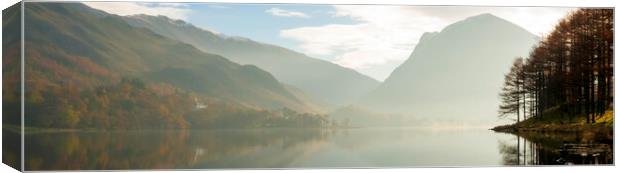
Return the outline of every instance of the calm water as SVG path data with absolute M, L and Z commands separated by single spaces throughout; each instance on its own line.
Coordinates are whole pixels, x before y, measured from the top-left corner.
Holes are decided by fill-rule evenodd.
M 106 169 L 194 169 L 217 168 L 318 168 L 341 167 L 408 167 L 441 166 L 490 166 L 524 164 L 550 164 L 583 163 L 552 147 L 546 147 L 542 143 L 535 143 L 513 135 L 493 132 L 485 129 L 451 130 L 400 128 L 373 129 L 319 130 L 283 129 L 178 131 L 91 132 L 73 133 L 39 133 L 26 135 L 26 170 Z M 592 158 L 582 157 L 584 163 L 610 164 L 612 160 L 609 145 L 604 151 L 596 151 L 600 154 Z M 565 146 L 566 141 L 559 145 Z M 565 160 L 554 161 L 559 158 Z

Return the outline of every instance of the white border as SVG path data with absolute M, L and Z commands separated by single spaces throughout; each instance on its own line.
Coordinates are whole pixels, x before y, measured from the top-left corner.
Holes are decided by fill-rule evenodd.
M 153 2 L 210 2 L 233 3 L 275 3 L 310 4 L 382 4 L 387 5 L 391 4 L 404 5 L 454 5 L 477 6 L 546 6 L 569 7 L 614 7 L 614 1 L 608 0 L 543 0 L 545 1 L 537 0 L 520 0 L 516 1 L 496 0 L 415 0 L 411 1 L 403 0 L 61 0 L 64 1 L 73 1 L 77 2 L 92 1 L 101 1 L 110 2 L 114 1 Z M 40 2 L 47 1 L 60 1 L 58 0 L 23 0 L 26 1 Z M 9 0 L 16 2 L 15 0 Z
M 290 1 L 282 0 L 65 0 L 68 1 L 104 1 L 169 2 L 212 2 L 235 3 L 285 3 L 306 4 L 310 3 L 317 4 L 387 4 L 410 5 L 457 5 L 480 6 L 546 6 L 569 7 L 616 7 L 617 2 L 610 0 L 522 0 L 515 1 L 501 0 L 418 0 L 414 1 L 398 0 L 288 0 Z M 569 167 L 521 167 L 517 168 L 513 167 L 508 168 L 504 167 L 459 168 L 399 168 L 377 169 L 331 169 L 281 170 L 218 170 L 190 171 L 193 172 L 224 172 L 228 173 L 245 172 L 254 172 L 258 173 L 287 171 L 303 173 L 310 172 L 342 172 L 346 173 L 355 172 L 382 172 L 393 173 L 397 172 L 401 173 L 414 171 L 423 173 L 428 172 L 454 172 L 489 173 L 504 172 L 509 173 L 554 172 L 560 172 L 564 173 L 577 172 L 581 173 L 588 172 L 618 172 L 618 166 L 573 166 Z M 4 9 L 18 2 L 18 0 L 0 0 L 0 7 Z M 19 172 L 14 169 L 4 164 L 0 164 L 0 172 Z M 22 81 L 23 83 L 24 65 L 24 60 L 22 57 Z M 616 148 L 615 156 L 617 157 L 618 144 L 616 142 L 613 147 Z M 162 172 L 160 171 L 145 171 L 137 170 L 131 172 Z M 180 172 L 189 172 L 187 171 L 164 171 L 173 173 Z M 614 99 L 614 108 L 619 104 Z M 109 171 L 86 171 L 89 172 L 111 172 Z M 615 85 L 614 91 L 618 91 L 618 85 Z M 613 74 L 618 74 L 616 67 Z M 617 50 L 614 54 L 616 61 Z M 618 35 L 616 34 L 614 39 L 617 40 Z M 22 56 L 24 55 L 22 42 Z M 126 171 L 112 171 L 115 172 L 128 172 Z M 24 112 L 22 104 L 22 115 Z M 51 1 L 49 0 L 38 0 L 41 1 Z M 22 101 L 24 96 L 22 91 Z M 614 134 L 615 139 L 618 134 Z M 79 171 L 70 171 L 74 173 Z M 25 0 L 28 1 L 36 1 L 34 0 Z M 22 160 L 22 167 L 24 162 Z M 616 163 L 617 159 L 613 162 Z

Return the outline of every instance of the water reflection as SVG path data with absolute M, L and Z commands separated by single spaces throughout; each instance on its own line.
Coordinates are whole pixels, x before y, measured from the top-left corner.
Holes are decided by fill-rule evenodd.
M 113 170 L 124 169 L 200 169 L 223 168 L 329 168 L 352 167 L 405 167 L 428 166 L 486 166 L 536 164 L 562 164 L 557 162 L 558 148 L 534 138 L 526 139 L 509 134 L 495 133 L 485 129 L 465 130 L 442 130 L 407 128 L 322 130 L 314 129 L 271 129 L 237 130 L 173 131 L 90 132 L 36 133 L 27 134 L 25 139 L 26 155 L 26 170 L 94 170 L 109 169 Z M 571 157 L 561 157 L 573 163 L 611 163 L 612 151 L 602 148 L 604 152 L 590 160 L 581 161 Z M 551 144 L 563 144 L 552 140 Z M 562 140 L 570 141 L 568 137 Z
M 543 134 L 531 133 L 519 135 L 510 140 L 499 141 L 499 151 L 502 155 L 503 164 L 508 165 L 562 165 L 585 164 L 593 165 L 604 164 L 613 164 L 613 142 L 612 138 L 598 136 L 595 138 L 584 136 L 580 133 L 547 133 Z
M 14 168 L 15 169 L 20 170 L 21 168 L 21 137 L 20 133 L 13 130 L 8 130 L 10 129 L 3 128 L 2 131 L 2 162 Z
M 198 168 L 224 168 L 247 167 L 266 167 L 290 160 L 283 155 L 278 158 L 262 159 L 247 157 L 249 153 L 268 152 L 263 150 L 275 149 L 289 151 L 293 148 L 308 148 L 314 145 L 320 145 L 320 141 L 324 139 L 326 131 L 316 130 L 307 130 L 282 129 L 278 130 L 226 130 L 204 131 L 151 131 L 117 132 L 44 133 L 26 135 L 26 170 L 71 170 L 80 169 L 84 170 L 113 169 L 168 169 L 181 168 L 185 169 Z M 299 153 L 289 153 L 291 158 Z

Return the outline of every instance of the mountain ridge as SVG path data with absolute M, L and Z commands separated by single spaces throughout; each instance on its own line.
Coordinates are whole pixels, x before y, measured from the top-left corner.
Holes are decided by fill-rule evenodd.
M 204 52 L 197 49 L 193 46 L 182 42 L 164 37 L 145 28 L 134 27 L 126 23 L 121 16 L 108 14 L 79 3 L 35 3 L 27 5 L 28 10 L 25 17 L 28 21 L 26 31 L 26 43 L 32 45 L 25 51 L 29 54 L 37 54 L 42 55 L 30 64 L 45 67 L 45 61 L 58 62 L 58 66 L 49 67 L 51 71 L 75 70 L 77 74 L 81 74 L 86 69 L 81 67 L 88 65 L 105 72 L 99 77 L 90 79 L 76 75 L 75 81 L 93 86 L 117 80 L 121 77 L 130 76 L 145 79 L 151 82 L 171 84 L 186 90 L 197 92 L 205 95 L 264 109 L 279 109 L 285 107 L 304 112 L 319 112 L 319 107 L 300 100 L 270 74 L 252 65 L 243 65 L 237 64 L 219 55 Z M 56 83 L 64 81 L 53 76 L 49 82 Z M 154 78 L 151 74 L 161 74 L 160 78 Z M 183 78 L 184 75 L 194 76 L 194 78 Z M 64 61 L 78 61 L 69 64 Z
M 370 108 L 375 111 L 394 113 L 409 114 L 413 116 L 432 117 L 439 119 L 474 119 L 479 117 L 491 121 L 490 117 L 496 113 L 497 95 L 503 80 L 503 74 L 507 72 L 511 62 L 516 56 L 527 56 L 531 47 L 540 39 L 519 26 L 491 14 L 482 14 L 467 18 L 444 27 L 440 32 L 429 32 L 424 34 L 408 58 L 392 72 L 390 76 L 376 89 L 367 94 L 356 104 Z
M 181 26 L 175 25 L 173 21 L 181 22 L 164 16 L 134 15 L 125 17 L 125 20 L 132 25 L 138 27 L 148 28 L 161 35 L 178 40 L 192 45 L 204 51 L 219 54 L 241 64 L 253 64 L 273 74 L 278 80 L 298 88 L 307 93 L 314 98 L 332 105 L 345 105 L 354 101 L 359 97 L 378 86 L 379 82 L 354 70 L 346 68 L 330 62 L 310 57 L 304 54 L 290 50 L 280 46 L 255 41 L 247 38 L 220 34 L 195 26 L 190 23 L 183 21 Z

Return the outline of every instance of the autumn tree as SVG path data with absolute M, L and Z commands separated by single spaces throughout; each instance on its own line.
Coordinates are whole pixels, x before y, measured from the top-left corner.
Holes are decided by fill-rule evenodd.
M 500 95 L 504 101 L 499 112 L 514 112 L 515 100 L 521 99 L 525 104 L 518 105 L 527 109 L 530 117 L 542 119 L 545 111 L 551 109 L 557 110 L 566 119 L 584 118 L 588 123 L 594 123 L 596 118 L 612 107 L 613 94 L 613 9 L 579 9 L 560 20 L 552 32 L 545 36 L 539 44 L 532 49 L 529 56 L 522 64 L 520 69 L 523 77 L 522 84 L 522 97 L 518 98 L 510 93 L 519 90 L 515 86 L 516 77 L 512 73 L 506 76 L 505 86 Z
M 511 114 L 516 114 L 516 121 L 519 122 L 520 120 L 520 108 L 523 106 L 521 101 L 524 100 L 523 94 L 523 58 L 517 58 L 513 63 L 509 73 L 505 74 L 505 81 L 500 96 L 502 102 L 499 108 L 499 114 L 500 118 L 505 118 Z

